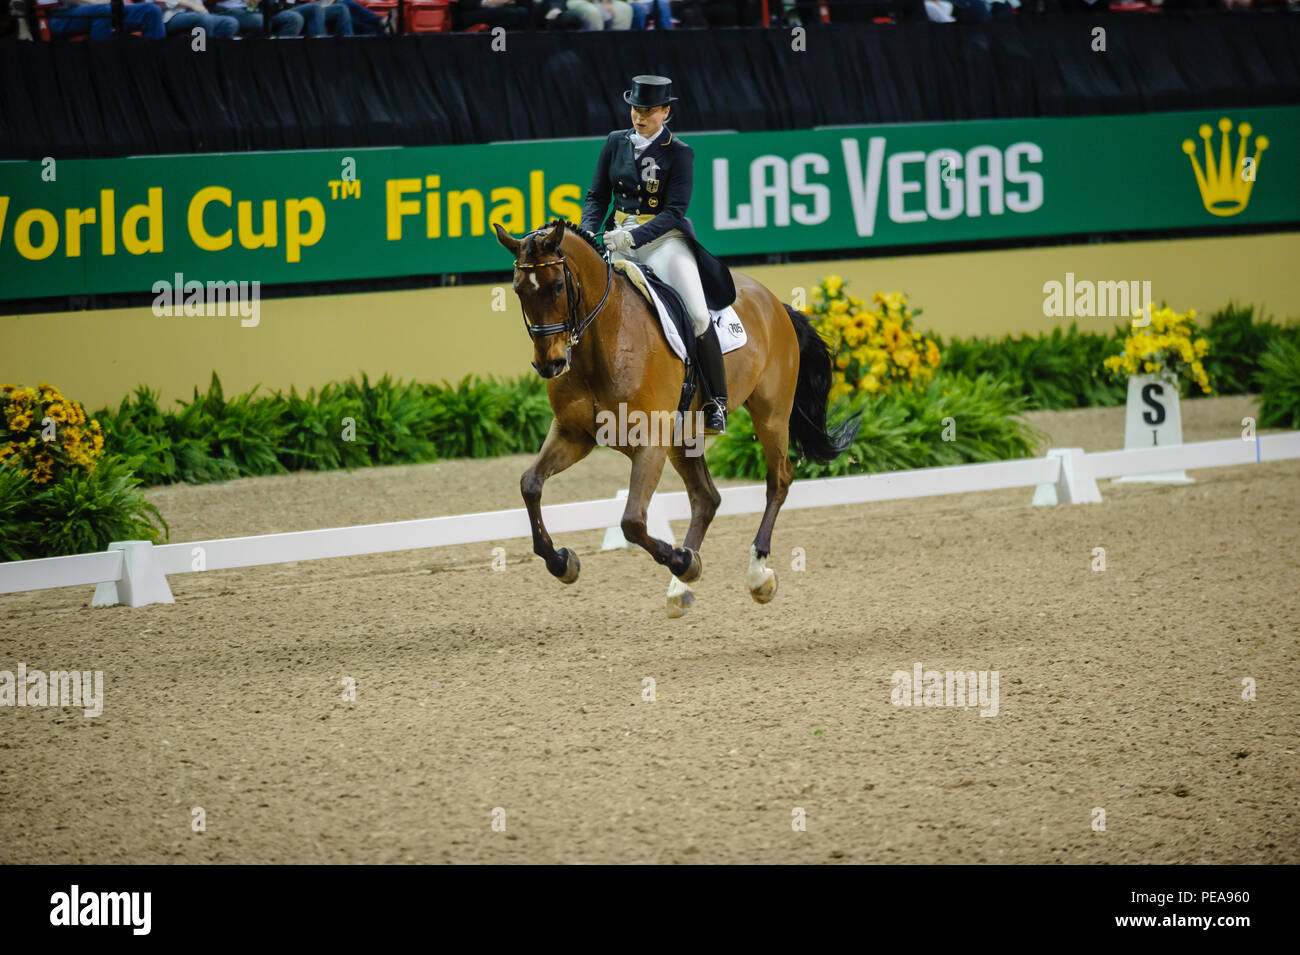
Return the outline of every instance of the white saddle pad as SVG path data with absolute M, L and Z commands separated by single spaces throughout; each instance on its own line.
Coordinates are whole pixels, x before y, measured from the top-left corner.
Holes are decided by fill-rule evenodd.
M 684 344 L 666 308 L 651 285 L 646 281 L 638 265 L 626 259 L 616 259 L 612 264 L 615 269 L 623 272 L 654 306 L 671 349 L 684 362 L 686 354 Z M 721 311 L 710 311 L 710 320 L 716 329 L 723 354 L 744 346 L 747 341 L 747 334 L 738 314 L 732 305 Z
M 724 311 L 710 311 L 710 318 L 717 331 L 723 354 L 741 347 L 747 343 L 747 335 L 739 316 L 733 306 L 728 306 Z

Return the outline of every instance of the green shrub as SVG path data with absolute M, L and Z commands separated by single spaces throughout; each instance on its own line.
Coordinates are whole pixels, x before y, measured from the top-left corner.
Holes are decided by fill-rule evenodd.
M 1204 334 L 1211 346 L 1203 361 L 1213 389 L 1217 394 L 1228 395 L 1255 393 L 1260 387 L 1258 376 L 1262 359 L 1271 343 L 1279 339 L 1300 342 L 1300 326 L 1286 326 L 1275 323 L 1270 316 L 1262 316 L 1256 321 L 1254 306 L 1228 305 L 1211 316 L 1210 323 Z
M 540 448 L 550 428 L 554 416 L 549 403 L 545 381 L 536 375 L 526 375 L 501 385 L 505 392 L 501 424 L 509 439 L 509 444 L 503 453 L 536 453 Z
M 356 434 L 348 428 L 355 429 L 363 411 L 359 399 L 336 384 L 328 384 L 318 394 L 313 388 L 303 397 L 293 387 L 287 397 L 277 392 L 276 399 L 282 406 L 281 416 L 286 426 L 279 453 L 280 462 L 289 470 L 323 470 L 362 467 L 370 463 L 369 445 L 363 440 L 347 440 Z
M 158 395 L 142 384 L 133 393 L 122 400 L 116 411 L 106 408 L 96 412 L 95 418 L 100 421 L 104 431 L 106 446 L 111 452 L 137 461 L 137 476 L 147 485 L 171 483 L 179 479 L 175 448 L 175 437 L 167 419 L 157 403 Z
M 10 459 L 0 463 L 0 561 L 10 561 L 24 559 L 29 555 L 35 542 L 35 533 L 28 510 L 30 498 L 36 488 L 29 475 L 24 472 L 17 460 Z
M 1073 408 L 1114 406 L 1125 401 L 1126 390 L 1122 383 L 1109 382 L 1100 372 L 1104 358 L 1115 350 L 1115 343 L 1122 335 L 1122 329 L 1110 333 L 1080 332 L 1075 322 L 1067 330 L 1055 329 L 1050 333 L 1033 336 L 1006 336 L 997 340 L 981 337 L 940 342 L 941 370 L 974 378 L 986 373 L 1001 381 L 1011 382 L 1017 391 L 1029 400 L 1029 409 L 1053 410 Z
M 792 454 L 796 477 L 837 476 L 1030 457 L 1047 436 L 1018 418 L 1028 407 L 1028 399 L 1015 393 L 1012 385 L 985 374 L 973 379 L 942 372 L 924 387 L 870 396 L 862 392 L 834 404 L 830 414 L 832 424 L 855 412 L 861 412 L 861 425 L 852 447 L 827 465 L 798 459 Z M 729 418 L 727 434 L 716 440 L 707 455 L 711 470 L 719 477 L 765 479 L 767 471 L 762 451 L 747 413 L 740 409 Z M 953 418 L 953 440 L 944 441 L 945 418 Z
M 116 540 L 158 540 L 167 532 L 167 525 L 156 507 L 146 500 L 138 488 L 140 481 L 132 472 L 137 463 L 106 454 L 92 471 L 70 470 L 47 485 L 37 485 L 10 464 L 0 465 L 0 554 L 6 561 L 100 551 Z
M 1289 335 L 1278 335 L 1270 343 L 1260 359 L 1257 377 L 1260 385 L 1260 411 L 1259 428 L 1274 428 L 1300 429 L 1300 337 Z
M 388 374 L 372 385 L 364 373 L 361 384 L 352 379 L 341 386 L 340 392 L 344 399 L 357 407 L 355 418 L 357 443 L 364 447 L 367 455 L 366 465 L 386 465 L 432 461 L 438 457 L 432 435 L 436 412 L 433 403 L 427 400 L 423 386 L 413 383 L 394 382 Z
M 201 393 L 195 387 L 193 400 L 175 417 L 179 435 L 201 441 L 206 439 L 209 457 L 232 462 L 237 474 L 244 476 L 261 476 L 286 471 L 277 456 L 286 429 L 281 420 L 282 404 L 276 400 L 256 397 L 257 386 L 246 393 L 229 400 L 225 398 L 218 375 L 214 371 L 207 393 Z
M 445 458 L 484 457 L 506 453 L 512 439 L 500 421 L 505 409 L 507 393 L 500 386 L 468 375 L 456 385 L 430 386 L 425 389 L 425 396 L 432 409 L 430 432 L 438 455 Z

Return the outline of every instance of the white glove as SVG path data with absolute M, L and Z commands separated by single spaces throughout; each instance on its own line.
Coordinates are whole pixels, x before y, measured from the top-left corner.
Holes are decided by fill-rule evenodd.
M 604 233 L 602 240 L 606 249 L 617 252 L 621 252 L 632 248 L 633 244 L 633 239 L 629 231 L 622 229 L 618 229 Z

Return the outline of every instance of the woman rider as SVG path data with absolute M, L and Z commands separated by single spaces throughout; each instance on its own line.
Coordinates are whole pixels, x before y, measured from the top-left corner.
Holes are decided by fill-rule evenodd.
M 716 329 L 709 320 L 710 309 L 719 311 L 734 303 L 736 293 L 729 270 L 699 245 L 691 222 L 685 215 L 690 202 L 693 180 L 693 150 L 665 127 L 675 98 L 671 93 L 671 80 L 662 76 L 640 75 L 633 77 L 633 88 L 622 95 L 631 108 L 632 128 L 612 132 L 605 141 L 584 206 L 582 226 L 590 232 L 601 233 L 604 246 L 615 258 L 622 257 L 648 266 L 681 296 L 697 335 L 697 356 L 711 400 L 704 405 L 706 433 L 725 433 L 726 414 L 725 368 Z

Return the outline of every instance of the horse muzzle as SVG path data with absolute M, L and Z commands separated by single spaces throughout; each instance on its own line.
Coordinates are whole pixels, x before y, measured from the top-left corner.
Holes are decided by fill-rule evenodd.
M 568 349 L 563 357 L 540 363 L 533 361 L 532 365 L 542 379 L 549 379 L 557 377 L 568 370 L 570 363 Z

